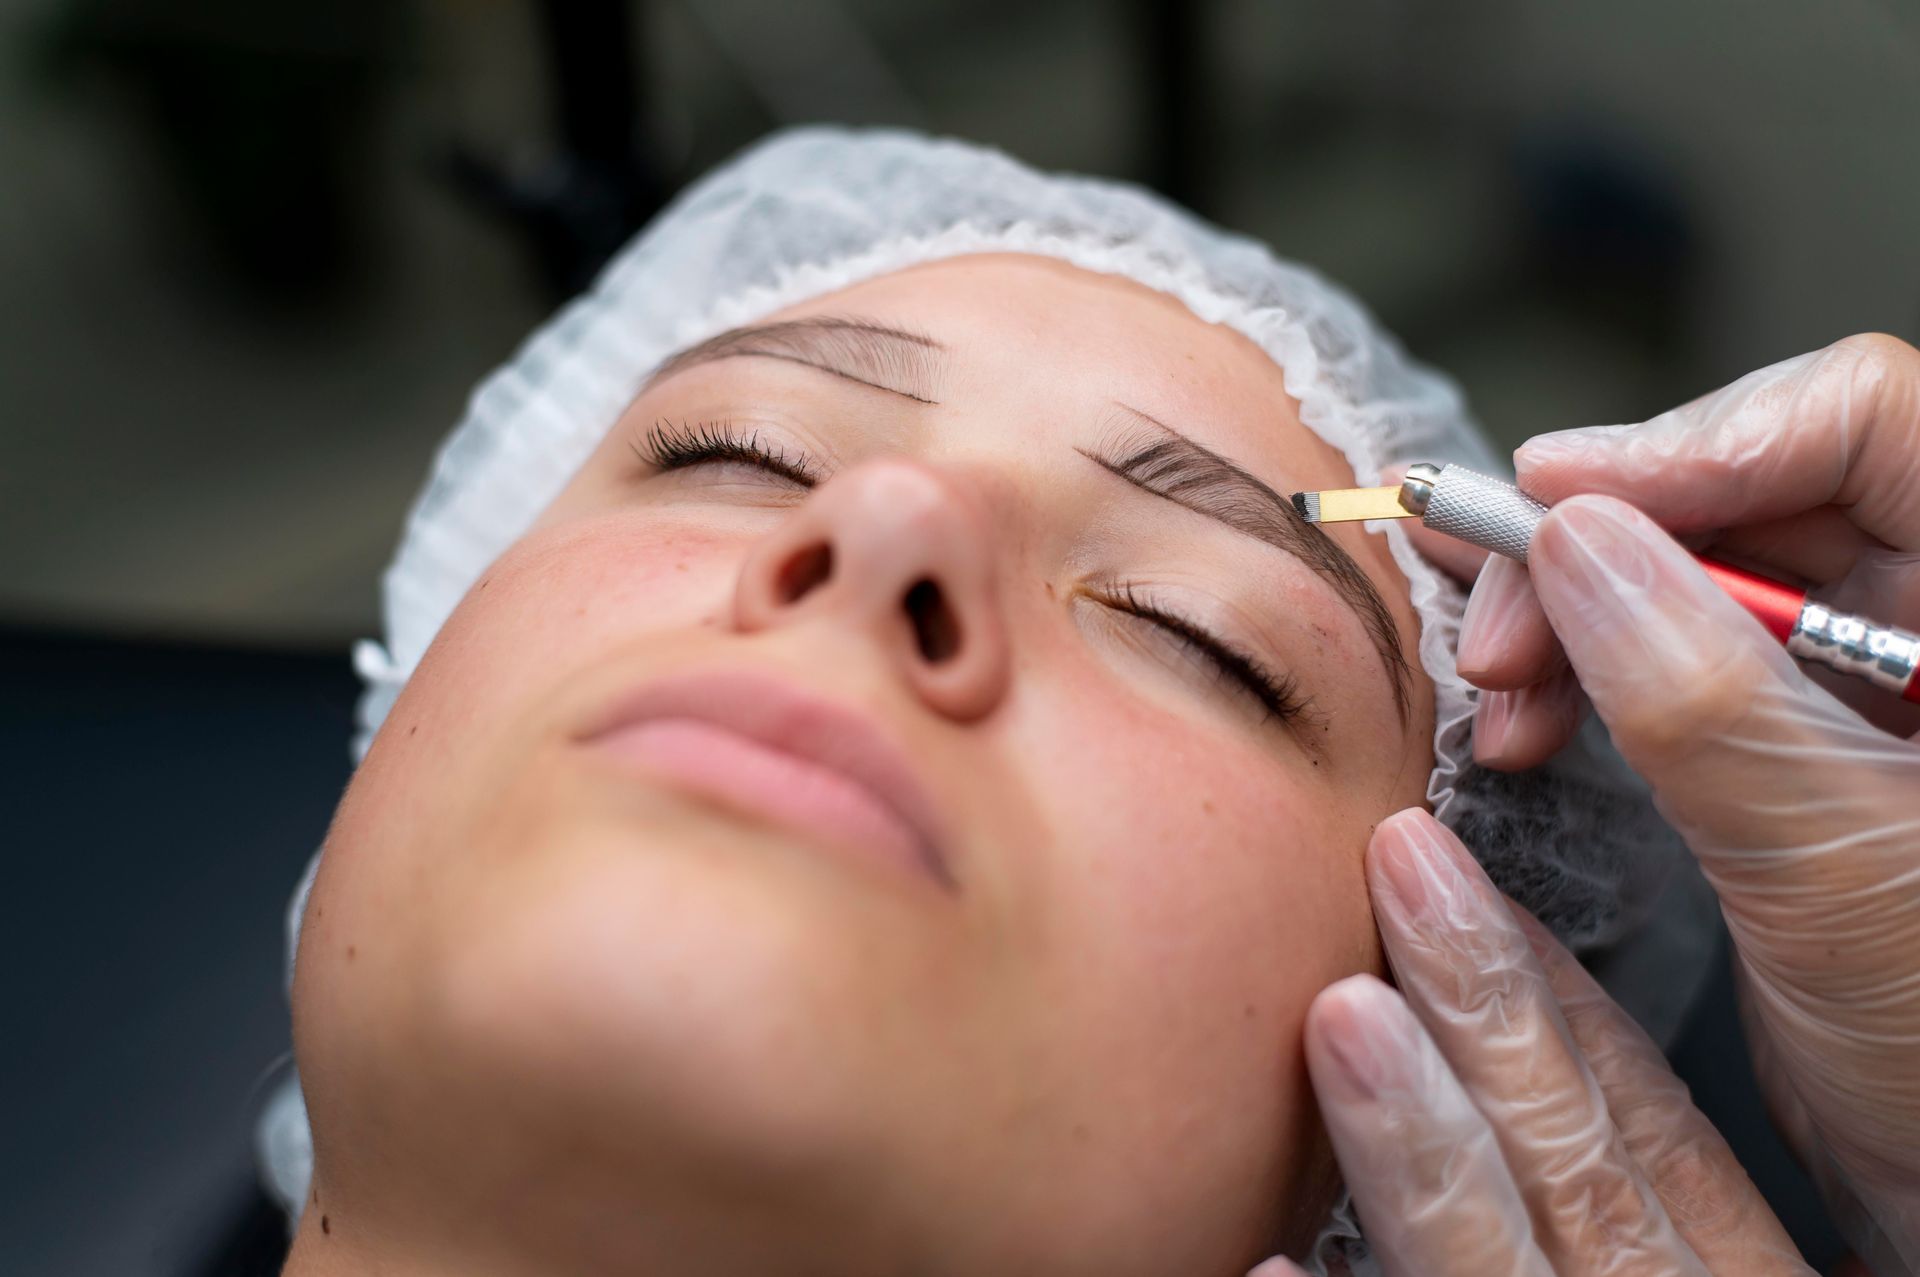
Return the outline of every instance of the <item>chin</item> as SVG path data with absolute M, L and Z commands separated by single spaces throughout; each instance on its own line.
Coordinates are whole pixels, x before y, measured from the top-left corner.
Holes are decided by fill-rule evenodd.
M 930 1034 L 898 1023 L 914 1004 L 899 974 L 932 965 L 909 952 L 926 938 L 900 923 L 887 899 L 773 834 L 713 820 L 697 812 L 668 813 L 636 834 L 633 822 L 566 829 L 535 856 L 515 857 L 506 880 L 480 898 L 483 916 L 463 921 L 420 977 L 428 1046 L 471 1083 L 471 1094 L 525 1096 L 555 1138 L 645 1148 L 649 1157 L 669 1147 L 771 1172 L 819 1173 L 859 1142 L 862 1117 L 892 1107 L 876 1103 L 872 1024 L 892 1020 L 891 1034 Z

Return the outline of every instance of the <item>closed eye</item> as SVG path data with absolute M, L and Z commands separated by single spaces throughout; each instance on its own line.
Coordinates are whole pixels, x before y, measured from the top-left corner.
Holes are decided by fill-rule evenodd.
M 1115 596 L 1102 600 L 1109 606 L 1153 624 L 1211 667 L 1218 677 L 1230 681 L 1243 694 L 1259 705 L 1265 714 L 1290 725 L 1306 723 L 1325 728 L 1325 717 L 1312 709 L 1312 697 L 1304 692 L 1292 675 L 1275 672 L 1255 656 L 1222 639 L 1194 621 L 1144 596 L 1132 582 L 1123 583 Z
M 762 439 L 757 432 L 741 432 L 730 422 L 673 423 L 662 419 L 629 445 L 640 459 L 661 472 L 714 464 L 737 463 L 758 469 L 799 487 L 811 490 L 821 479 L 807 457 L 789 454 L 785 449 Z

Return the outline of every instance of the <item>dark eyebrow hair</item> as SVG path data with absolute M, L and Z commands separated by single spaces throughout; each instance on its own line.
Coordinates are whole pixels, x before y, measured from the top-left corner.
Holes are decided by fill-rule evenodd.
M 1358 615 L 1378 651 L 1390 680 L 1395 704 L 1403 726 L 1408 722 L 1410 670 L 1393 619 L 1377 589 L 1355 560 L 1320 528 L 1301 519 L 1289 500 L 1243 468 L 1137 409 L 1116 405 L 1140 424 L 1113 439 L 1111 456 L 1081 449 L 1082 454 L 1137 488 L 1180 505 L 1295 556 L 1326 581 Z
M 727 358 L 762 357 L 796 363 L 925 404 L 936 404 L 945 363 L 945 347 L 933 338 L 854 317 L 823 316 L 731 329 L 667 358 L 648 376 L 648 386 L 691 368 Z

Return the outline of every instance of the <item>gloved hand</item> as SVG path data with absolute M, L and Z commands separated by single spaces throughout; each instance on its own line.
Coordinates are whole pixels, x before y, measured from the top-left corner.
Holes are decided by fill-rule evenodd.
M 1373 836 L 1366 865 L 1375 911 L 1401 995 L 1369 976 L 1352 977 L 1323 990 L 1308 1013 L 1305 1045 L 1313 1084 L 1370 1247 L 1388 1277 L 1600 1277 L 1606 1273 L 1762 1277 L 1811 1272 L 1734 1157 L 1651 1042 L 1535 919 L 1503 899 L 1455 837 L 1425 812 L 1410 809 L 1383 821 Z M 1282 1258 L 1258 1266 L 1250 1277 L 1294 1277 L 1299 1268 Z
M 1718 892 L 1734 943 L 1750 1043 L 1776 1119 L 1837 1206 L 1850 1242 L 1879 1271 L 1920 1272 L 1920 740 L 1909 741 L 1915 707 L 1849 680 L 1842 700 L 1802 670 L 1758 624 L 1718 591 L 1667 532 L 1712 541 L 1715 553 L 1820 583 L 1836 605 L 1915 630 L 1920 619 L 1920 352 L 1888 337 L 1855 338 L 1755 373 L 1719 392 L 1641 425 L 1565 432 L 1532 440 L 1517 455 L 1521 486 L 1553 507 L 1533 542 L 1530 572 L 1496 558 L 1477 582 L 1461 641 L 1463 673 L 1488 689 L 1476 727 L 1478 756 L 1517 767 L 1557 749 L 1579 717 L 1575 678 Z M 1459 566 L 1459 549 L 1426 540 L 1422 546 Z

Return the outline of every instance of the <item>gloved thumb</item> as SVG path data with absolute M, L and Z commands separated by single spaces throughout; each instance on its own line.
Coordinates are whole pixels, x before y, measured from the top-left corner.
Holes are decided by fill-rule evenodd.
M 1807 677 L 1763 627 L 1715 586 L 1691 555 L 1642 513 L 1610 497 L 1579 496 L 1556 505 L 1535 535 L 1530 564 L 1534 587 L 1584 689 L 1628 762 L 1651 784 L 1663 814 L 1687 840 L 1732 913 L 1801 930 L 1813 922 L 1806 908 L 1840 909 L 1852 891 L 1913 876 L 1912 866 L 1875 860 L 1876 846 L 1898 860 L 1914 855 L 1904 821 L 1920 815 L 1920 749 L 1873 728 Z M 1852 849 L 1841 856 L 1813 854 L 1837 840 Z
M 1920 949 L 1920 745 L 1874 727 L 1805 675 L 1781 646 L 1711 582 L 1697 562 L 1646 515 L 1608 496 L 1578 496 L 1556 504 L 1536 532 L 1528 560 L 1532 585 L 1583 688 L 1627 761 L 1651 784 L 1657 806 L 1688 844 L 1721 901 L 1750 1003 L 1753 1033 L 1777 1057 L 1816 1144 L 1886 1244 L 1910 1264 L 1920 1257 L 1920 1182 L 1913 1173 L 1920 1132 Z M 1873 1229 L 1859 1227 L 1855 1241 L 1872 1239 Z

